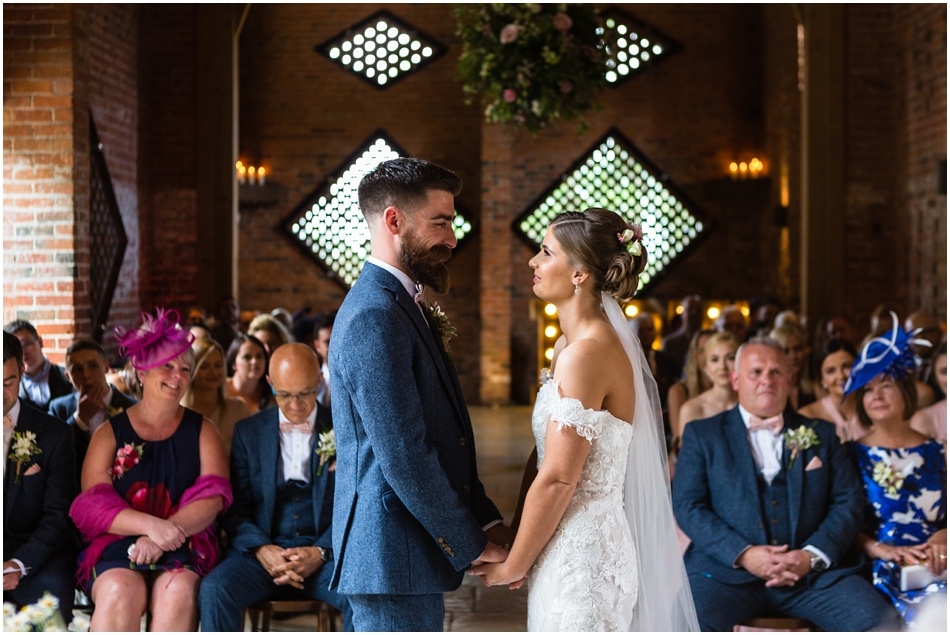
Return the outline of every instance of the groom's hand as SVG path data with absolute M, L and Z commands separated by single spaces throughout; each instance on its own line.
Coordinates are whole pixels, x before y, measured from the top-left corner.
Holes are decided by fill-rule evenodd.
M 515 533 L 511 528 L 501 523 L 498 523 L 490 528 L 485 532 L 490 542 L 509 550 L 514 541 Z
M 472 566 L 475 566 L 486 563 L 492 563 L 503 562 L 507 557 L 508 551 L 502 547 L 490 541 L 489 541 L 483 552 L 476 560 L 472 562 Z

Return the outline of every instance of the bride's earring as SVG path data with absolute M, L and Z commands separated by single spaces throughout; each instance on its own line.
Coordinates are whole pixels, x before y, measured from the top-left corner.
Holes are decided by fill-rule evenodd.
M 578 283 L 575 282 L 574 287 L 574 294 L 577 295 L 578 295 L 580 291 Z

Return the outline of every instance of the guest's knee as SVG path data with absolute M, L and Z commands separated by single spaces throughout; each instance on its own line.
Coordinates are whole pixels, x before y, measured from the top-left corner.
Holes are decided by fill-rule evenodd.
M 94 581 L 91 591 L 91 598 L 97 610 L 112 615 L 140 616 L 144 614 L 147 606 L 147 587 L 144 579 L 141 574 L 131 571 L 110 570 L 105 572 Z

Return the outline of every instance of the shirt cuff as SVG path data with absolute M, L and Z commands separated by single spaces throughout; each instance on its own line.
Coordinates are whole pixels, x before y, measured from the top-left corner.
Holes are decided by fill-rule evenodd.
M 754 545 L 750 544 L 741 550 L 732 563 L 732 567 L 735 569 L 739 569 L 743 568 L 738 564 L 738 561 L 742 555 L 749 549 Z
M 17 565 L 21 573 L 21 577 L 27 577 L 27 569 L 23 563 L 19 559 L 13 558 L 9 561 Z
M 502 520 L 496 520 L 491 522 L 483 527 L 483 531 L 487 531 L 494 526 L 503 522 Z
M 805 545 L 802 549 L 811 553 L 817 556 L 822 559 L 826 566 L 826 568 L 830 568 L 832 563 L 825 553 L 819 549 L 811 545 Z
M 80 417 L 78 409 L 74 414 L 74 420 L 76 423 L 83 431 L 88 432 L 91 430 L 90 426 Z

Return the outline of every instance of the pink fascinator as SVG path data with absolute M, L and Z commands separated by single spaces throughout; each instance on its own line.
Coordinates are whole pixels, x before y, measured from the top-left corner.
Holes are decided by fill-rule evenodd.
M 127 330 L 116 326 L 115 331 L 124 354 L 130 358 L 133 367 L 137 370 L 147 370 L 155 368 L 178 357 L 190 347 L 196 337 L 190 331 L 182 329 L 178 323 L 180 316 L 175 309 L 157 308 L 155 317 L 142 312 L 142 325 L 135 329 Z

